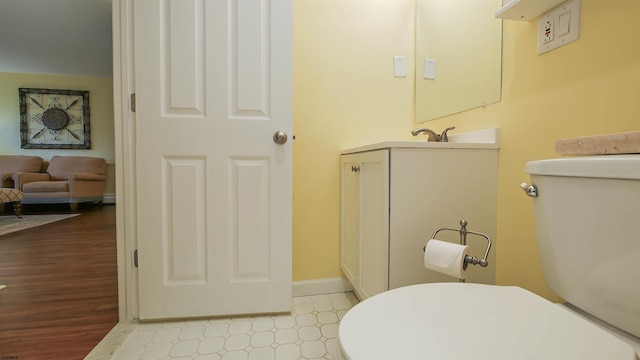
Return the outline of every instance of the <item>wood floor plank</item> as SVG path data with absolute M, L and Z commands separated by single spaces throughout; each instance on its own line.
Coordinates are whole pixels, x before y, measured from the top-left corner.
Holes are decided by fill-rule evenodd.
M 79 208 L 82 215 L 41 226 L 0 236 L 0 283 L 8 286 L 0 291 L 0 358 L 25 360 L 36 359 L 83 359 L 118 321 L 115 210 L 115 205 L 86 205 Z M 25 206 L 25 213 L 37 213 L 68 212 L 67 208 L 51 206 Z

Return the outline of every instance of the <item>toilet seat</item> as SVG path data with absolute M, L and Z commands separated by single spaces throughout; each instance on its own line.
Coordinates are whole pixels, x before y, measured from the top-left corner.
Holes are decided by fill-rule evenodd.
M 337 358 L 358 360 L 469 359 L 542 359 L 546 360 L 561 359 L 638 359 L 634 350 L 627 344 L 610 334 L 564 309 L 522 288 L 464 283 L 431 283 L 403 287 L 376 295 L 356 305 L 344 316 L 339 327 L 339 349 Z

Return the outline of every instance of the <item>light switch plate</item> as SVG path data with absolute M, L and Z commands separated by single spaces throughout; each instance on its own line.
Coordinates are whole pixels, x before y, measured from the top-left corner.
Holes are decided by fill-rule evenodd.
M 394 76 L 397 77 L 406 77 L 406 60 L 404 56 L 395 56 L 393 57 L 394 61 Z
M 426 79 L 435 80 L 435 72 L 436 60 L 432 59 L 425 59 L 424 62 L 424 70 L 423 77 Z
M 538 21 L 538 54 L 542 54 L 562 46 L 579 39 L 579 24 L 580 0 L 574 0 L 564 4 L 553 10 L 541 16 Z

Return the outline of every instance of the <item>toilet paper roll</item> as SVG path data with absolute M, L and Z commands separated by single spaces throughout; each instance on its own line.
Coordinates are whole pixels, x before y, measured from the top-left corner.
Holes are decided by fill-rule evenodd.
M 426 268 L 448 275 L 462 279 L 464 279 L 465 274 L 463 268 L 465 256 L 469 254 L 469 248 L 468 246 L 432 239 L 427 242 L 424 254 L 424 264 Z

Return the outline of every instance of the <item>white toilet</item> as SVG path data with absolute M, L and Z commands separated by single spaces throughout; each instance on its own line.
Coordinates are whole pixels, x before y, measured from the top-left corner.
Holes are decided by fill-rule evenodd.
M 359 360 L 470 359 L 514 360 L 521 359 L 560 360 L 581 359 L 608 360 L 612 359 L 639 360 L 640 347 L 640 155 L 614 155 L 610 156 L 554 159 L 526 163 L 526 170 L 537 190 L 537 197 L 533 197 L 537 236 L 545 281 L 550 289 L 568 302 L 562 305 L 552 303 L 522 288 L 465 283 L 435 283 L 416 285 L 391 290 L 372 297 L 353 307 L 343 318 L 339 327 L 338 346 L 334 358 Z M 500 239 L 505 242 L 518 239 Z

